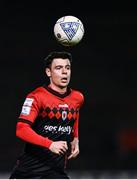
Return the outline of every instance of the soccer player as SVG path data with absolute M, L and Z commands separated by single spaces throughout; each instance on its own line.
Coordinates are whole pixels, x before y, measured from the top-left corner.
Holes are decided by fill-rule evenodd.
M 69 179 L 66 170 L 66 164 L 69 159 L 74 158 L 79 154 L 79 137 L 78 133 L 79 119 L 79 112 L 82 105 L 84 101 L 84 97 L 82 93 L 76 90 L 70 88 L 68 85 L 70 81 L 71 73 L 71 67 L 72 57 L 70 53 L 66 52 L 52 52 L 44 59 L 45 71 L 46 75 L 49 77 L 50 83 L 37 88 L 28 94 L 25 100 L 18 120 L 16 126 L 16 136 L 26 142 L 24 150 L 22 155 L 18 158 L 15 166 L 11 174 L 10 179 L 65 179 Z

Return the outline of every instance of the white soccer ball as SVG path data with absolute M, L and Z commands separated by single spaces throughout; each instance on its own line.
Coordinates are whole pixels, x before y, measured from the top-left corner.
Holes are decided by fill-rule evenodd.
M 77 17 L 73 16 L 64 16 L 57 20 L 57 21 L 54 26 L 54 34 L 58 42 L 64 46 L 73 46 L 77 44 L 82 40 L 84 33 L 84 27 L 82 22 Z

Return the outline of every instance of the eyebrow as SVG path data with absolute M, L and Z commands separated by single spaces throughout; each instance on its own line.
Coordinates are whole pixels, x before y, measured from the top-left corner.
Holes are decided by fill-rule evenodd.
M 72 67 L 70 66 L 72 65 L 69 64 L 65 65 L 65 67 Z M 63 65 L 57 65 L 54 67 L 63 67 Z

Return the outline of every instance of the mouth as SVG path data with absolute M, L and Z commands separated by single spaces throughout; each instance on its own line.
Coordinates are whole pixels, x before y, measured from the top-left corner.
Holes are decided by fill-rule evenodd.
M 66 78 L 61 78 L 61 82 L 66 83 L 68 79 Z

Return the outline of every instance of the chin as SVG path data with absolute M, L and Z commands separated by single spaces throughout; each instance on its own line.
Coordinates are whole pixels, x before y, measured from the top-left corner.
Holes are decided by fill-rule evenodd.
M 62 86 L 62 83 L 59 87 L 62 89 L 67 87 L 69 85 L 67 84 L 65 85 L 64 83 Z

